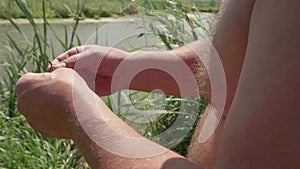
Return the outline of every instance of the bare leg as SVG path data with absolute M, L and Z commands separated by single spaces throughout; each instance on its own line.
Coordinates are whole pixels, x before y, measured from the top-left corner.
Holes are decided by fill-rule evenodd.
M 300 68 L 300 47 L 300 19 L 299 0 L 280 0 L 276 1 L 270 0 L 257 0 L 254 9 L 252 16 L 247 52 L 242 72 L 233 104 L 224 127 L 221 143 L 220 152 L 218 155 L 217 164 L 217 169 L 230 169 L 234 168 L 245 169 L 265 169 L 300 168 L 300 163 L 299 159 L 300 153 L 300 122 L 300 109 L 299 105 L 300 95 Z

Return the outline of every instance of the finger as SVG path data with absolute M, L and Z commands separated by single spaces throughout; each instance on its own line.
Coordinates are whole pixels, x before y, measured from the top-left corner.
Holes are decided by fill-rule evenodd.
M 87 47 L 85 46 L 78 46 L 80 47 L 75 47 L 65 52 L 57 57 L 56 60 L 58 60 L 60 62 L 70 57 L 71 56 L 78 54 L 84 51 L 84 49 L 85 51 Z
M 76 54 L 69 57 L 64 60 L 63 60 L 59 62 L 53 63 L 53 66 L 56 68 L 60 68 L 64 67 L 69 68 L 74 68 L 77 61 L 79 57 L 79 55 L 83 54 L 81 53 L 77 54 Z
M 102 58 L 97 56 L 98 55 L 94 55 L 87 51 L 84 52 L 80 53 L 71 56 L 63 60 L 58 63 L 54 63 L 53 65 L 55 68 L 59 68 L 63 67 L 75 69 L 75 65 L 76 67 L 76 69 L 79 70 L 83 69 L 91 71 L 94 70 L 94 72 L 96 72 L 98 67 L 94 67 L 100 64 Z M 103 58 L 105 58 L 104 56 Z
M 66 67 L 67 66 L 63 63 L 61 63 L 56 59 L 52 60 L 54 61 L 49 61 L 49 63 L 47 69 L 48 72 L 52 72 L 58 68 Z
M 60 68 L 71 68 L 66 66 L 68 65 L 64 64 L 66 63 L 56 61 L 54 60 L 55 61 L 50 62 L 52 61 L 49 61 L 49 66 L 48 64 L 47 70 L 48 72 L 52 72 L 57 69 Z

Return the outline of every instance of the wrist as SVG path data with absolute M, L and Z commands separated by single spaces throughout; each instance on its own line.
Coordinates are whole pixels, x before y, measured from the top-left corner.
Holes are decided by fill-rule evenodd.
M 203 50 L 201 49 L 206 49 L 205 44 L 202 44 L 198 41 L 196 41 L 176 49 L 173 50 L 169 52 L 171 52 L 182 60 L 183 60 L 193 73 L 196 80 L 199 92 L 198 91 L 199 96 L 207 98 L 209 101 L 211 98 L 211 87 L 210 80 L 208 76 L 207 68 L 205 64 L 205 60 L 202 60 L 204 56 L 199 56 L 201 55 L 205 55 L 206 54 L 205 50 L 201 51 Z
M 115 74 L 114 73 L 118 67 L 125 59 L 130 54 L 127 52 L 116 48 L 108 47 L 103 47 L 99 48 L 99 54 L 98 52 L 99 57 L 103 57 L 100 64 L 98 68 L 98 72 L 97 73 L 103 77 L 111 77 Z
M 84 131 L 82 127 L 82 125 L 83 125 L 90 122 L 91 121 L 96 118 L 98 112 L 98 108 L 97 104 L 99 97 L 92 91 L 81 77 L 75 77 L 72 86 L 72 93 L 70 97 L 69 98 L 69 105 L 67 109 L 66 110 L 66 122 L 67 130 L 70 134 L 70 138 L 74 140 L 79 137 L 78 136 L 78 135 L 82 135 Z
M 127 68 L 125 72 L 124 76 L 126 80 L 130 79 L 130 85 L 126 87 L 133 90 L 138 90 L 143 91 L 150 92 L 157 89 L 161 90 L 167 94 L 177 95 L 178 86 L 175 80 L 172 76 L 172 70 L 176 64 L 176 58 L 172 57 L 172 54 L 168 51 L 137 51 L 129 54 L 126 60 Z

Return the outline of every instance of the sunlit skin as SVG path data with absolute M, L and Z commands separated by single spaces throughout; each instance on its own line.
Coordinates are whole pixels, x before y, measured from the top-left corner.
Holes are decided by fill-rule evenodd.
M 106 106 L 99 96 L 112 94 L 111 83 L 114 71 L 124 59 L 133 55 L 140 55 L 138 60 L 132 60 L 132 66 L 141 60 L 157 62 L 171 62 L 178 66 L 172 55 L 178 57 L 188 65 L 193 73 L 197 55 L 186 46 L 170 51 L 131 53 L 114 48 L 110 48 L 99 46 L 88 46 L 78 47 L 60 55 L 49 65 L 49 69 L 56 68 L 50 73 L 35 74 L 31 73 L 23 75 L 18 82 L 16 88 L 18 96 L 18 109 L 26 118 L 29 124 L 37 131 L 48 137 L 73 139 L 87 161 L 92 168 L 147 168 L 151 169 L 166 168 L 180 168 L 230 169 L 234 168 L 245 169 L 261 168 L 263 169 L 300 168 L 300 163 L 298 159 L 300 154 L 299 115 L 300 109 L 298 105 L 300 98 L 300 72 L 298 67 L 300 63 L 299 50 L 300 40 L 299 1 L 295 0 L 286 1 L 282 0 L 275 1 L 267 0 L 228 0 L 224 11 L 217 27 L 212 43 L 218 52 L 224 68 L 227 82 L 227 100 L 222 119 L 213 135 L 204 143 L 200 144 L 197 139 L 207 113 L 206 111 L 196 129 L 187 158 L 181 156 L 167 149 L 160 155 L 142 159 L 122 157 L 107 151 L 93 142 L 81 127 L 77 118 L 72 97 L 76 96 L 81 105 L 86 110 L 85 123 L 93 125 L 96 119 L 90 106 L 90 102 L 83 97 L 88 95 L 94 98 L 103 116 L 108 120 L 107 127 L 116 129 L 125 136 L 137 138 L 143 138 L 139 134 L 116 116 Z M 165 72 L 152 69 L 147 69 L 134 78 L 128 89 L 148 91 L 159 88 L 167 94 L 180 95 L 177 85 L 172 77 Z M 95 92 L 90 89 L 86 73 L 96 70 L 97 74 Z M 207 85 L 198 90 L 210 96 L 209 81 Z M 102 133 L 100 129 L 93 134 L 105 138 L 110 136 L 110 133 Z M 99 58 L 106 60 L 99 67 L 92 64 Z M 73 70 L 75 63 L 84 63 L 77 70 L 79 74 Z M 192 42 L 191 46 L 201 46 L 200 42 Z M 121 84 L 116 91 L 126 88 Z M 145 147 L 152 145 L 150 141 L 145 143 Z M 163 148 L 159 145 L 154 144 L 157 149 Z M 73 84 L 75 77 L 77 84 Z M 199 77 L 196 72 L 195 77 Z

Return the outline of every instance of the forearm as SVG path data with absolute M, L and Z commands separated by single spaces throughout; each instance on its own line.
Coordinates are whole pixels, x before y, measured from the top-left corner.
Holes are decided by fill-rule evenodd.
M 129 88 L 131 89 L 150 92 L 156 89 L 162 90 L 166 94 L 181 96 L 199 96 L 199 89 L 201 94 L 205 93 L 209 93 L 209 88 L 204 87 L 204 85 L 199 85 L 199 79 L 200 79 L 200 84 L 205 84 L 205 78 L 199 78 L 200 75 L 207 76 L 199 71 L 199 60 L 197 55 L 187 46 L 183 46 L 179 48 L 171 51 L 141 51 L 130 53 L 126 58 L 127 62 L 126 71 L 124 68 L 124 79 L 126 76 L 130 79 L 126 74 L 138 73 L 131 80 Z
M 77 126 L 72 135 L 75 143 L 80 150 L 91 167 L 92 168 L 99 168 L 103 169 L 108 168 L 120 168 L 124 169 L 141 168 L 149 169 L 170 168 L 199 168 L 199 167 L 190 162 L 183 157 L 173 152 L 142 137 L 125 123 L 114 115 L 99 98 L 96 98 L 100 111 L 95 113 L 101 113 L 102 117 L 95 116 L 87 118 L 85 118 L 83 125 Z M 91 106 L 84 106 L 86 111 L 85 117 L 95 114 L 94 110 L 89 107 Z M 135 144 L 129 140 L 137 140 Z M 143 141 L 138 141 L 139 139 Z
M 84 131 L 81 131 L 78 138 L 74 139 L 76 145 L 92 169 L 98 168 L 105 169 L 116 169 L 120 168 L 125 169 L 139 168 L 148 169 L 164 169 L 168 168 L 172 169 L 178 167 L 176 168 L 180 168 L 199 169 L 200 167 L 187 160 L 187 159 L 169 150 L 167 150 L 163 153 L 155 156 L 142 158 L 136 158 L 124 157 L 113 153 L 108 151 L 102 147 L 98 145 L 88 137 Z M 137 147 L 131 147 L 133 151 Z M 103 134 L 99 132 L 94 134 Z M 125 141 L 124 145 L 128 144 Z M 157 146 L 158 148 L 162 148 L 158 145 Z M 148 145 L 143 145 L 146 147 Z

